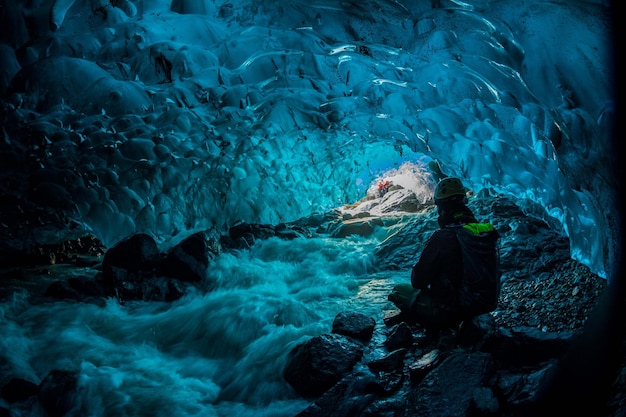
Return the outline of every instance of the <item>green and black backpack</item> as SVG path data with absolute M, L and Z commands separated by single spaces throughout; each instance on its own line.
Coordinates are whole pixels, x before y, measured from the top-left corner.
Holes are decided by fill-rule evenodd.
M 464 278 L 459 294 L 459 303 L 462 308 L 473 315 L 488 313 L 496 309 L 501 288 L 500 275 L 500 259 L 498 245 L 499 234 L 490 223 L 469 223 L 461 227 L 456 227 L 456 235 L 461 247 L 464 269 Z

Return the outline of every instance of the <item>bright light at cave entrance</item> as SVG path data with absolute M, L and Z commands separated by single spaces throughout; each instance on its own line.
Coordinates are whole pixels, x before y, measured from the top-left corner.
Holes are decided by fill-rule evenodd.
M 398 168 L 389 170 L 385 172 L 373 182 L 368 190 L 368 194 L 378 189 L 378 184 L 388 181 L 392 185 L 398 185 L 414 193 L 418 200 L 423 203 L 431 198 L 434 189 L 435 181 L 432 175 L 428 170 L 425 164 L 421 162 L 405 162 Z
M 382 215 L 386 213 L 388 206 L 394 202 L 387 199 L 400 200 L 404 198 L 409 194 L 414 194 L 417 201 L 423 204 L 432 198 L 434 187 L 436 182 L 433 176 L 423 161 L 417 162 L 405 162 L 397 168 L 393 168 L 383 172 L 374 178 L 367 189 L 366 196 L 360 200 L 352 204 L 346 205 L 340 208 L 342 212 L 354 215 L 358 213 L 367 212 L 373 215 Z M 394 191 L 392 194 L 388 191 Z

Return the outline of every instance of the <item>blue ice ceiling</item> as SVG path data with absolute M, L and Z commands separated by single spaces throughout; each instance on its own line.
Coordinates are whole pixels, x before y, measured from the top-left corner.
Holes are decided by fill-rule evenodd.
M 158 0 L 152 1 L 44 0 L 7 2 L 2 15 L 1 74 L 3 139 L 0 149 L 2 167 L 2 235 L 5 246 L 20 247 L 36 242 L 47 243 L 92 233 L 109 246 L 136 232 L 148 232 L 164 243 L 198 229 L 213 227 L 223 230 L 239 221 L 279 224 L 359 200 L 373 181 L 405 166 L 421 167 L 436 158 L 446 173 L 461 177 L 476 193 L 483 189 L 516 196 L 522 207 L 570 236 L 572 255 L 601 275 L 611 271 L 616 258 L 619 220 L 608 208 L 616 207 L 616 178 L 612 176 L 613 72 L 610 9 L 603 3 L 524 1 L 394 1 Z

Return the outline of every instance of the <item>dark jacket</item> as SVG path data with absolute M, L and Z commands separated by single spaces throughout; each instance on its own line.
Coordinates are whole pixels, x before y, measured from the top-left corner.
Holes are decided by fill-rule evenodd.
M 444 208 L 438 219 L 441 229 L 435 231 L 427 241 L 419 259 L 412 269 L 411 280 L 412 286 L 417 289 L 423 289 L 430 288 L 431 296 L 436 303 L 451 305 L 456 305 L 457 297 L 463 274 L 463 264 L 461 250 L 454 227 L 476 222 L 474 215 L 465 204 L 459 203 L 453 206 Z
M 430 288 L 431 296 L 435 302 L 448 305 L 456 303 L 456 296 L 463 274 L 463 266 L 461 250 L 454 228 L 443 228 L 434 232 L 428 240 L 417 262 L 413 267 L 411 277 L 411 285 L 417 289 L 425 289 Z

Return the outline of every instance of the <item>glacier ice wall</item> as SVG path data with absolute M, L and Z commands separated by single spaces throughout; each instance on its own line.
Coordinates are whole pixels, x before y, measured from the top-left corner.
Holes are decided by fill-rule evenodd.
M 215 227 L 222 230 L 239 221 L 269 223 L 288 221 L 359 200 L 376 179 L 408 162 L 420 165 L 437 158 L 446 173 L 459 176 L 475 191 L 485 188 L 516 196 L 524 209 L 545 219 L 571 237 L 572 256 L 602 275 L 613 267 L 620 220 L 606 208 L 616 206 L 615 179 L 612 175 L 613 76 L 611 11 L 602 3 L 523 1 L 372 0 L 363 2 L 246 0 L 239 1 L 145 0 L 44 0 L 8 2 L 2 15 L 1 76 L 3 141 L 0 149 L 3 247 L 20 247 L 92 233 L 109 246 L 134 232 L 148 232 L 164 243 L 198 228 Z

